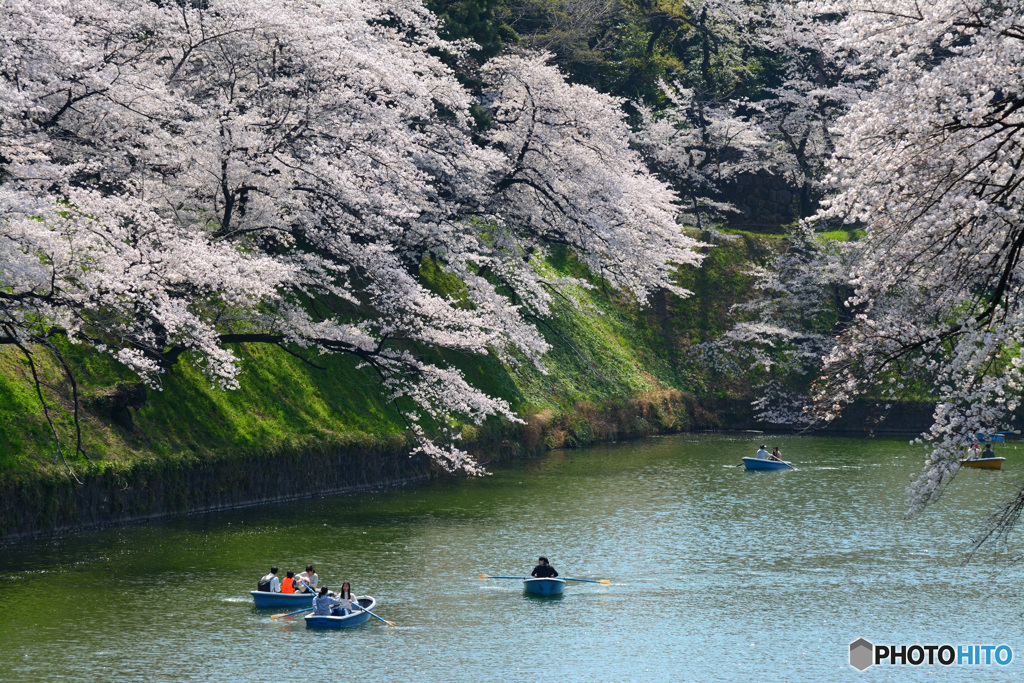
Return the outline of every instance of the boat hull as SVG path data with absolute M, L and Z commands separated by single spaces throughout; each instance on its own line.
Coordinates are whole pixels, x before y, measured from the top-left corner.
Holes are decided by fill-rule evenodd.
M 1000 469 L 1005 458 L 1001 457 L 970 459 L 959 462 L 964 467 L 987 469 Z
M 789 462 L 785 461 L 765 460 L 749 457 L 741 458 L 747 470 L 778 470 L 791 469 Z
M 255 603 L 255 607 L 260 609 L 269 608 L 296 607 L 309 607 L 312 603 L 313 593 L 290 593 L 292 594 L 255 591 L 250 591 Z
M 565 587 L 565 580 L 560 578 L 529 578 L 524 580 L 524 592 L 532 595 L 549 596 L 562 595 Z
M 371 618 L 370 614 L 365 611 L 355 611 L 347 616 L 332 616 L 306 615 L 304 619 L 307 628 L 320 628 L 335 629 L 351 627 L 364 623 Z M 367 610 L 371 610 L 375 607 L 376 603 L 375 599 L 370 596 L 361 596 L 356 599 L 359 604 Z
M 975 438 L 981 443 L 994 443 L 1005 442 L 1005 434 L 996 434 L 976 433 Z

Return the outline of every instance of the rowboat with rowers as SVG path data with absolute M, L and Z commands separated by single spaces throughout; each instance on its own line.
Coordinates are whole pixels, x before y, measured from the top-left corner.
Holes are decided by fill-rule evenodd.
M 794 469 L 789 461 L 762 459 L 751 457 L 743 457 L 742 460 L 747 470 L 769 470 Z
M 354 600 L 362 609 L 352 611 L 349 615 L 339 616 L 328 616 L 309 614 L 304 617 L 306 628 L 328 628 L 333 629 L 350 627 L 364 623 L 370 619 L 370 611 L 376 606 L 376 600 L 371 596 L 360 596 Z

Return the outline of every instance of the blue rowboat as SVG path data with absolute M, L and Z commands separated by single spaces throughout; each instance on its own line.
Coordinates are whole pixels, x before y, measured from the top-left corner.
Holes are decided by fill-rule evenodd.
M 742 459 L 747 470 L 768 470 L 791 469 L 791 463 L 784 461 L 761 459 L 750 457 L 743 457 Z
M 310 614 L 304 617 L 305 623 L 307 628 L 343 628 L 358 625 L 364 623 L 370 619 L 370 615 L 367 611 L 355 610 L 351 614 L 343 616 L 322 616 Z M 375 607 L 376 603 L 375 599 L 370 596 L 361 596 L 355 599 L 361 607 L 367 610 L 371 610 Z
M 988 434 L 984 433 L 976 433 L 975 436 L 976 440 L 981 443 L 992 443 L 1005 442 L 1005 435 L 1001 433 Z
M 533 595 L 549 596 L 562 595 L 565 587 L 565 580 L 560 578 L 526 578 L 524 581 L 524 592 Z
M 312 604 L 313 593 L 280 593 L 257 591 L 250 591 L 255 603 L 255 607 L 260 609 L 269 608 L 306 607 Z

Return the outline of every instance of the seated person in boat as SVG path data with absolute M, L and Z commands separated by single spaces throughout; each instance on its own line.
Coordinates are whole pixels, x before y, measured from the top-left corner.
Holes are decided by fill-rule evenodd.
M 329 594 L 327 586 L 323 586 L 320 590 L 318 595 L 313 598 L 313 610 L 315 615 L 320 616 L 332 616 L 332 609 L 340 605 L 341 601 L 336 597 Z
M 307 565 L 305 571 L 297 575 L 296 579 L 298 586 L 300 592 L 315 592 L 318 585 L 318 577 L 312 565 Z
M 770 459 L 770 454 L 766 449 L 766 445 L 762 444 L 756 454 L 756 458 L 761 460 Z
M 535 578 L 551 578 L 558 577 L 558 573 L 549 563 L 548 559 L 542 555 L 538 560 L 538 564 L 531 573 L 531 576 Z
M 281 582 L 277 576 L 278 568 L 275 566 L 270 568 L 270 573 L 263 577 L 259 580 L 257 589 L 258 591 L 278 593 L 281 592 Z
M 770 460 L 782 461 L 781 453 L 776 445 L 769 457 Z
M 990 444 L 986 444 L 984 451 L 981 453 L 980 458 L 984 459 L 996 457 Z
M 288 571 L 286 574 L 286 578 L 281 583 L 280 592 L 290 594 L 296 592 L 296 584 L 293 571 Z
M 334 616 L 344 616 L 352 613 L 354 610 L 359 608 L 358 602 L 353 597 L 351 591 L 350 583 L 346 580 L 342 585 L 341 592 L 336 596 L 339 602 L 337 606 L 333 608 L 331 614 Z

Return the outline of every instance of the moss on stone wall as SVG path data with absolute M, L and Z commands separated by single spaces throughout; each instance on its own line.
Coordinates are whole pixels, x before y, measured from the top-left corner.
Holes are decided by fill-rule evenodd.
M 61 459 L 30 382 L 26 363 L 12 349 L 0 349 L 0 534 L 15 535 L 50 532 L 128 520 L 330 492 L 342 485 L 331 473 L 344 466 L 366 487 L 426 476 L 434 471 L 426 465 L 410 466 L 404 424 L 397 410 L 385 401 L 376 377 L 350 357 L 315 358 L 321 370 L 276 347 L 241 345 L 233 347 L 242 367 L 241 387 L 233 392 L 216 389 L 186 357 L 161 378 L 160 387 L 143 388 L 127 370 L 106 357 L 66 343 L 61 349 L 75 369 L 82 395 L 83 455 L 63 450 L 73 476 Z M 475 386 L 509 401 L 527 423 L 520 425 L 495 420 L 464 428 L 466 440 L 483 462 L 603 441 L 677 431 L 714 423 L 701 407 L 700 391 L 679 366 L 689 344 L 708 335 L 707 324 L 722 325 L 723 310 L 751 289 L 740 264 L 770 252 L 772 238 L 749 235 L 712 251 L 710 270 L 680 275 L 681 284 L 697 291 L 698 298 L 682 301 L 659 294 L 648 308 L 639 308 L 604 286 L 566 251 L 557 249 L 548 261 L 551 272 L 589 279 L 596 287 L 575 292 L 583 308 L 556 303 L 551 317 L 537 324 L 552 348 L 543 374 L 526 362 L 510 368 L 493 357 L 419 350 L 460 368 Z M 70 389 L 54 362 L 40 349 L 36 356 L 57 429 L 65 445 L 73 440 Z M 440 290 L 456 286 L 424 264 L 424 277 Z M 319 463 L 315 469 L 293 463 Z

